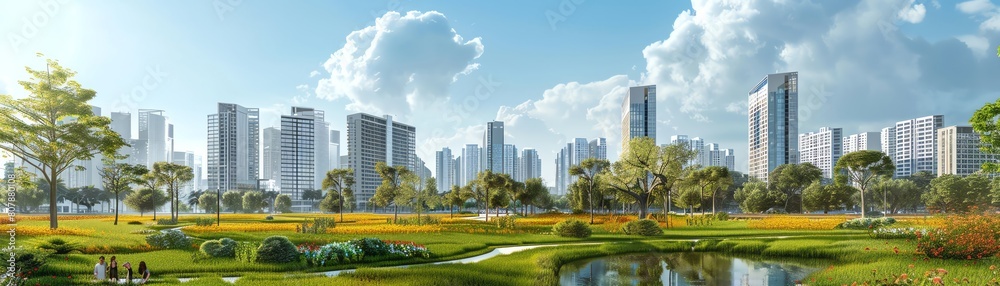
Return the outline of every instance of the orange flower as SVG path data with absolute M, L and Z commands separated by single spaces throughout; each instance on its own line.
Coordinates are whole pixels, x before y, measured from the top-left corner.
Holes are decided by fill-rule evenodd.
M 935 277 L 932 279 L 932 283 L 936 285 L 943 285 L 943 283 L 941 277 Z
M 908 266 L 909 268 L 913 268 L 916 267 L 912 264 L 909 264 Z
M 943 274 L 947 274 L 948 272 L 948 271 L 942 268 L 936 269 L 937 273 Z
M 996 265 L 992 265 L 988 268 L 991 270 L 996 270 L 997 268 L 997 266 Z

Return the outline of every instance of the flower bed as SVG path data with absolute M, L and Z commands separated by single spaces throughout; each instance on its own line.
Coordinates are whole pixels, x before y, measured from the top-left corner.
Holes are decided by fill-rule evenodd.
M 841 223 L 845 221 L 845 218 L 825 218 L 817 219 L 802 217 L 776 216 L 771 216 L 758 220 L 750 220 L 747 224 L 750 229 L 763 229 L 772 230 L 776 229 L 791 230 L 831 230 Z
M 416 244 L 412 242 L 396 241 L 383 241 L 376 238 L 364 238 L 341 242 L 336 242 L 320 246 L 313 244 L 307 244 L 299 245 L 298 249 L 309 265 L 318 266 L 322 266 L 340 264 L 346 264 L 359 262 L 368 257 L 411 258 L 409 257 L 430 258 L 430 253 L 424 246 Z

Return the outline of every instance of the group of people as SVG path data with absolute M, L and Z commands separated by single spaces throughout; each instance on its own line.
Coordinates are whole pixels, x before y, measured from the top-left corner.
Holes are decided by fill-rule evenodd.
M 111 256 L 110 261 L 106 263 L 104 256 L 99 256 L 99 262 L 95 265 L 94 272 L 95 280 L 102 281 L 108 280 L 113 283 L 132 283 L 138 280 L 138 284 L 145 284 L 150 277 L 150 273 L 144 261 L 140 261 L 136 273 L 138 277 L 134 276 L 132 266 L 130 262 L 126 262 L 120 266 L 126 269 L 122 276 L 119 273 L 119 265 L 116 256 Z

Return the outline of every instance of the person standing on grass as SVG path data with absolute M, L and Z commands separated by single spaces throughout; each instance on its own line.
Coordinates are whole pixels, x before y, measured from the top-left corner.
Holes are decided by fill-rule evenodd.
M 119 278 L 118 273 L 118 263 L 116 259 L 116 256 L 111 256 L 109 264 L 108 262 L 107 274 L 108 272 L 108 277 L 112 283 L 117 283 Z
M 101 281 L 105 280 L 106 278 L 106 268 L 107 266 L 105 262 L 105 258 L 104 256 L 100 256 L 99 258 L 99 262 L 95 265 L 94 272 L 94 276 L 96 280 Z
M 138 268 L 138 274 L 140 275 L 141 279 L 140 283 L 138 284 L 144 284 L 147 282 L 151 275 L 144 261 L 140 261 Z

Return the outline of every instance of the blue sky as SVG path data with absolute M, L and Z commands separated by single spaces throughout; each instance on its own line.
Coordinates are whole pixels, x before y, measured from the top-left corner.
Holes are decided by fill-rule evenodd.
M 543 159 L 543 178 L 552 183 L 554 152 L 574 137 L 609 137 L 609 155 L 617 156 L 619 107 L 625 85 L 658 84 L 660 92 L 658 141 L 665 142 L 670 135 L 687 134 L 737 150 L 737 170 L 746 170 L 746 116 L 740 112 L 747 89 L 768 72 L 799 71 L 803 92 L 801 132 L 813 131 L 822 126 L 843 127 L 845 134 L 879 129 L 902 119 L 944 113 L 946 125 L 965 124 L 975 107 L 998 97 L 996 45 L 1000 42 L 1000 8 L 988 1 L 774 1 L 479 1 L 124 1 L 82 2 L 2 0 L 0 8 L 0 92 L 24 96 L 15 81 L 25 79 L 24 66 L 43 67 L 45 62 L 34 55 L 38 51 L 79 72 L 77 81 L 99 93 L 94 103 L 107 113 L 145 108 L 164 109 L 176 127 L 176 149 L 205 154 L 206 117 L 220 100 L 263 109 L 263 126 L 271 126 L 294 105 L 323 109 L 334 128 L 343 129 L 345 115 L 359 111 L 393 113 L 400 120 L 418 127 L 418 154 L 433 168 L 433 151 L 450 146 L 456 154 L 463 143 L 479 143 L 483 122 L 495 119 L 508 121 L 508 140 L 522 148 L 538 148 Z M 369 49 L 353 55 L 345 51 L 358 46 Z M 392 80 L 392 75 L 411 75 L 411 80 Z M 354 32 L 368 37 L 348 38 Z

